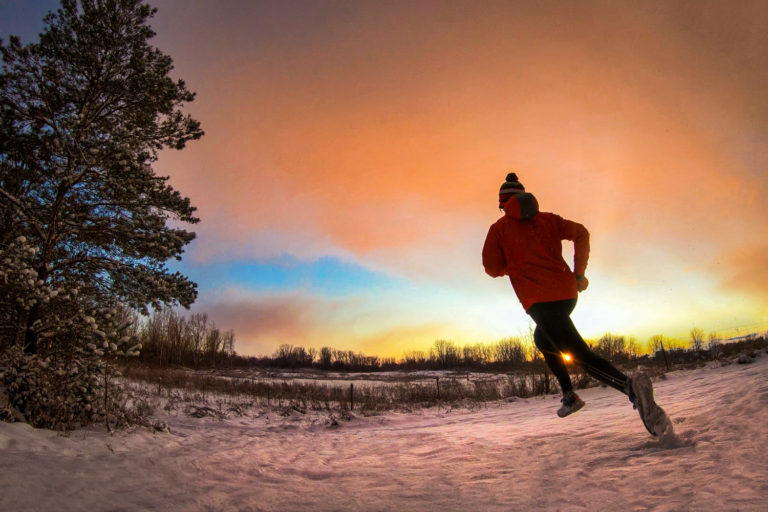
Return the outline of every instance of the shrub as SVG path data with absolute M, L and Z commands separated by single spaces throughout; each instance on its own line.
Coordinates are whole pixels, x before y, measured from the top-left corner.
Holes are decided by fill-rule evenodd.
M 92 422 L 103 414 L 99 399 L 101 385 L 99 381 L 100 366 L 97 358 L 71 358 L 67 361 L 56 358 L 25 354 L 17 346 L 5 352 L 2 380 L 7 390 L 10 404 L 20 411 L 32 426 L 64 430 Z

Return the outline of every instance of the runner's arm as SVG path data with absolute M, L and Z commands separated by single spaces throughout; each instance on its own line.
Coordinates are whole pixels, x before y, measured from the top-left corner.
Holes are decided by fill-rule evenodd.
M 561 239 L 573 241 L 574 245 L 574 263 L 573 270 L 575 275 L 580 276 L 584 276 L 588 261 L 590 249 L 590 235 L 588 231 L 582 224 L 561 218 L 560 225 Z
M 495 225 L 492 225 L 488 232 L 484 245 L 482 253 L 482 261 L 486 273 L 492 277 L 500 277 L 506 275 L 506 268 L 507 264 L 504 255 L 499 239 L 498 231 Z

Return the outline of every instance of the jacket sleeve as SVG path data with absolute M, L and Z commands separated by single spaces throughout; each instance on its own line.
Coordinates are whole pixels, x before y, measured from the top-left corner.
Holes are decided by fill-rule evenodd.
M 498 230 L 495 224 L 490 227 L 487 235 L 482 252 L 482 261 L 486 273 L 492 277 L 500 277 L 506 275 L 506 262 L 502 248 L 500 243 Z
M 574 274 L 579 275 L 584 275 L 587 267 L 590 249 L 590 235 L 587 229 L 581 224 L 568 220 L 560 218 L 560 225 L 561 239 L 573 241 L 574 245 Z

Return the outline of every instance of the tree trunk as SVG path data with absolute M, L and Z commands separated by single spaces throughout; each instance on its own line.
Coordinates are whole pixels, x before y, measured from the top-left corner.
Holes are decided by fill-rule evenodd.
M 37 354 L 37 335 L 32 328 L 32 326 L 40 317 L 40 310 L 39 305 L 35 304 L 30 310 L 28 314 L 24 334 L 24 353 L 29 354 Z

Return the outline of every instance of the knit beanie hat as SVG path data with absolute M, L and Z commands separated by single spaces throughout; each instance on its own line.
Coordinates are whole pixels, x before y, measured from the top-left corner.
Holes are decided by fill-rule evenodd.
M 525 190 L 523 184 L 519 182 L 516 173 L 512 172 L 507 175 L 506 180 L 500 187 L 499 195 L 514 193 L 524 192 Z
M 501 186 L 499 192 L 499 196 L 500 206 L 508 198 L 510 194 L 526 192 L 522 183 L 519 182 L 516 173 L 512 172 L 507 175 L 506 180 Z

